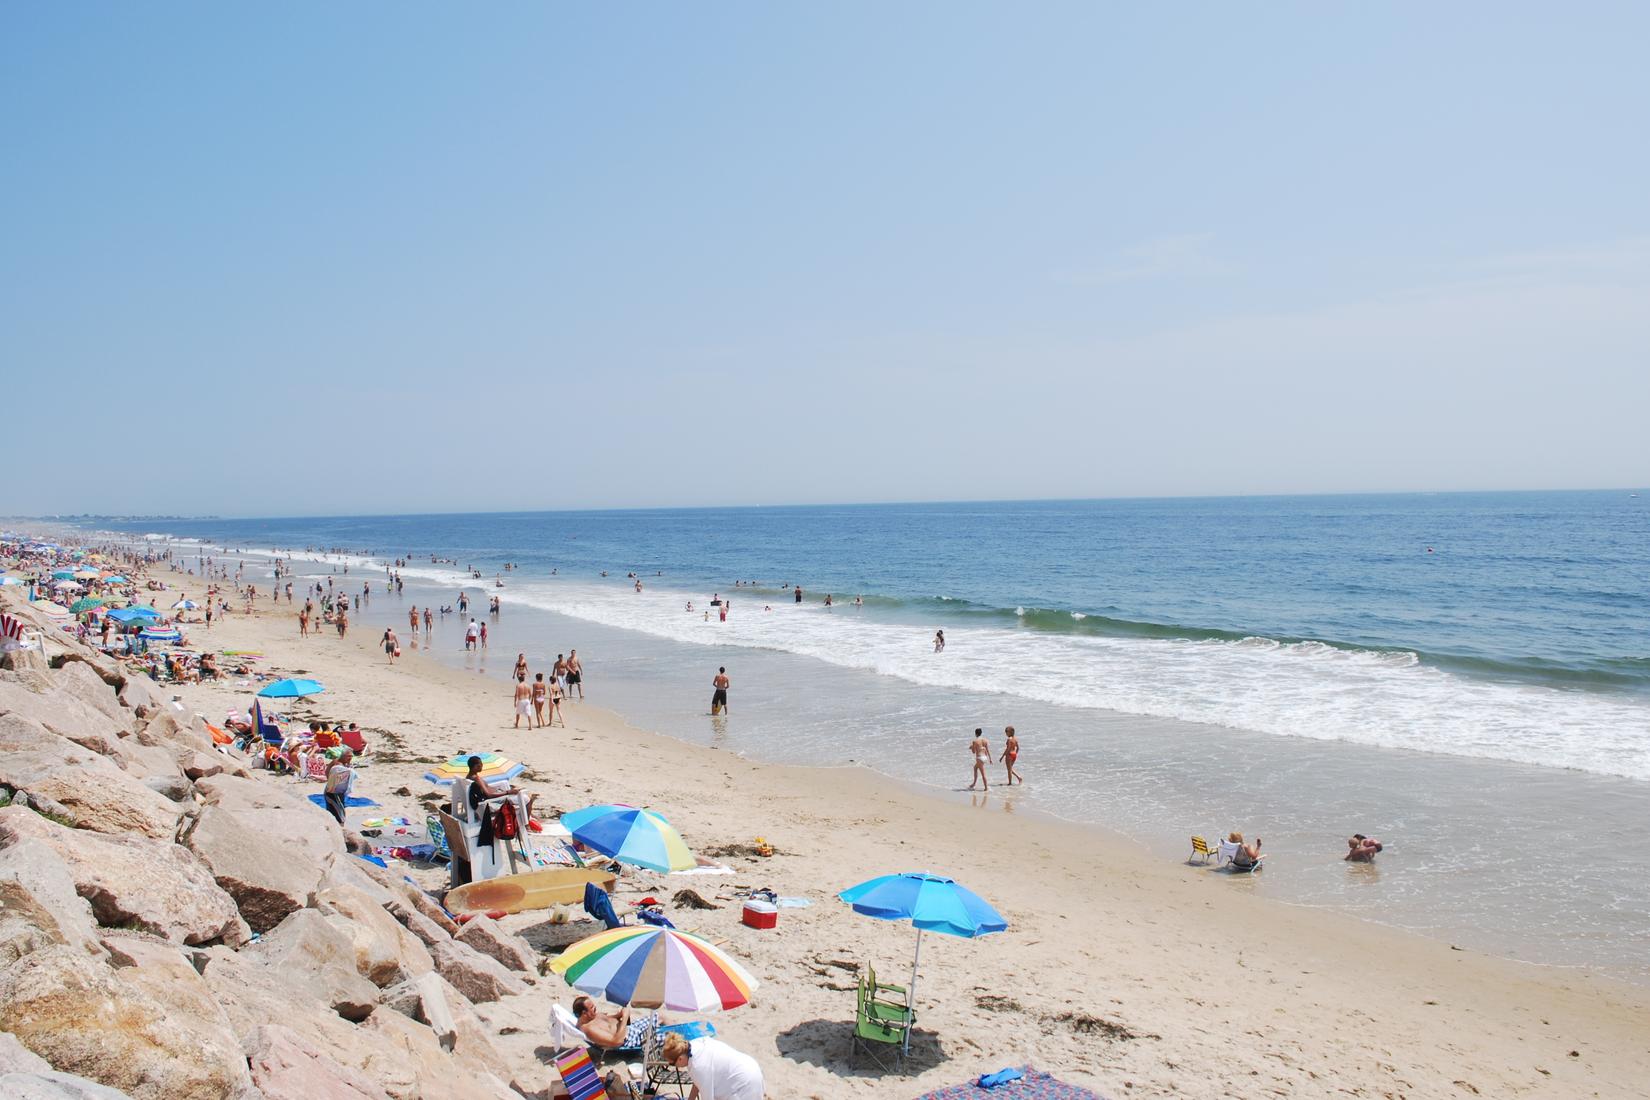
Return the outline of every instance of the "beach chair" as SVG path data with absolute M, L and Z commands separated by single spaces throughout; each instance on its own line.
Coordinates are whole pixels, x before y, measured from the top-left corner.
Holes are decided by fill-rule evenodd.
M 892 1066 L 899 1071 L 903 1071 L 904 1047 L 907 1031 L 906 1027 L 878 1019 L 872 1010 L 868 990 L 868 982 L 861 980 L 857 985 L 857 1001 L 852 1041 L 851 1058 L 865 1052 L 885 1073 Z
M 252 709 L 251 714 L 255 734 L 274 746 L 280 746 L 284 740 L 284 734 L 279 725 L 271 719 L 264 715 L 260 702 L 255 699 Z
M 874 967 L 867 965 L 865 981 L 872 1000 L 909 1009 L 909 999 L 907 987 L 879 982 Z
M 1224 864 L 1231 873 L 1250 873 L 1260 868 L 1265 857 L 1264 853 L 1252 862 L 1244 860 L 1242 846 L 1230 841 L 1222 841 L 1219 845 L 1218 855 Z
M 1188 859 L 1188 863 L 1193 859 L 1200 859 L 1205 865 L 1218 854 L 1216 849 L 1210 847 L 1205 838 L 1199 835 L 1192 835 L 1191 840 L 1192 854 Z
M 553 1061 L 571 1100 L 607 1100 L 609 1094 L 597 1068 L 586 1047 L 581 1047 L 554 1055 Z
M 646 1080 L 644 1092 L 660 1096 L 667 1088 L 676 1090 L 677 1095 L 685 1100 L 694 1083 L 688 1070 L 665 1063 L 663 1055 L 663 1045 L 666 1035 L 677 1033 L 690 1040 L 717 1034 L 714 1026 L 705 1021 L 691 1021 L 682 1024 L 660 1025 L 650 1028 L 645 1040 L 644 1073 Z
M 473 880 L 469 841 L 465 825 L 448 813 L 438 811 L 437 815 L 449 858 L 449 888 L 456 888 Z
M 1234 861 L 1240 849 L 1240 845 L 1228 840 L 1222 840 L 1218 842 L 1216 854 L 1216 866 L 1223 865 Z

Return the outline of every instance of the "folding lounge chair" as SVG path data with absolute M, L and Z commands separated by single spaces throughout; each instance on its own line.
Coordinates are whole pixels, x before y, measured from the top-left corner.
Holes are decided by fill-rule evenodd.
M 1229 841 L 1221 841 L 1219 847 L 1219 855 L 1231 873 L 1250 873 L 1261 867 L 1264 859 L 1264 854 L 1252 862 L 1247 861 L 1243 855 L 1242 846 Z
M 867 981 L 862 980 L 857 985 L 857 999 L 852 1048 L 852 1054 L 865 1053 L 884 1071 L 888 1071 L 891 1062 L 896 1069 L 903 1069 L 904 1046 L 908 1025 L 878 1019 L 873 1008 Z
M 1191 840 L 1192 854 L 1188 859 L 1188 863 L 1193 859 L 1200 859 L 1205 865 L 1211 859 L 1216 857 L 1217 853 L 1216 849 L 1210 847 L 1205 838 L 1199 835 L 1192 835 Z

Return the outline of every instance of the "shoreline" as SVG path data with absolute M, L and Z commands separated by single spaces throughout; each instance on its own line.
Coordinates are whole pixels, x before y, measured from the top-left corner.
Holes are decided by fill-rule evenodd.
M 687 923 L 714 926 L 765 984 L 749 1007 L 716 1019 L 724 1036 L 763 1061 L 773 1094 L 826 1096 L 886 1089 L 875 1076 L 840 1077 L 853 1001 L 808 960 L 848 956 L 898 975 L 909 965 L 910 930 L 858 918 L 834 899 L 834 892 L 874 874 L 920 868 L 949 872 L 1003 910 L 1010 931 L 981 940 L 929 943 L 921 976 L 919 1043 L 939 1044 L 946 1057 L 906 1081 L 912 1093 L 1026 1061 L 1113 1095 L 1252 1095 L 1268 1092 L 1470 1095 L 1457 1080 L 1492 1095 L 1634 1095 L 1650 1064 L 1639 1027 L 1650 1006 L 1647 991 L 1602 975 L 1464 951 L 1410 932 L 1306 905 L 1251 896 L 1244 879 L 1164 861 L 1126 834 L 1034 813 L 989 812 L 869 769 L 765 763 L 640 728 L 594 702 L 570 706 L 567 731 L 512 731 L 505 685 L 411 650 L 391 668 L 376 647 L 376 633 L 300 639 L 286 609 L 219 620 L 209 640 L 267 652 L 266 667 L 306 670 L 329 684 L 313 710 L 397 731 L 411 762 L 369 766 L 361 783 L 392 814 L 423 817 L 413 800 L 389 794 L 400 786 L 422 794 L 423 758 L 496 747 L 527 763 L 545 803 L 565 809 L 608 797 L 657 807 L 701 850 L 766 836 L 782 853 L 760 863 L 741 861 L 734 879 L 697 881 L 767 886 L 811 899 L 811 908 L 785 911 L 775 933 L 744 930 L 732 905 Z M 186 702 L 207 714 L 248 694 L 212 686 L 183 689 Z M 645 873 L 625 876 L 620 900 L 675 885 Z M 199 588 L 201 579 L 162 574 L 170 583 Z

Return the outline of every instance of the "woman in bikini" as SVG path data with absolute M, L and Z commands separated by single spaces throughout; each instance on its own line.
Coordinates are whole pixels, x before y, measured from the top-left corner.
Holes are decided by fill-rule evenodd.
M 1017 779 L 1023 786 L 1023 778 L 1014 770 L 1019 750 L 1019 744 L 1014 727 L 1008 725 L 1005 729 L 1005 746 L 1001 759 L 1006 769 L 1006 785 L 1012 785 Z
M 992 754 L 982 729 L 977 728 L 973 739 L 970 744 L 970 751 L 973 758 L 973 774 L 969 790 L 975 790 L 978 783 L 980 789 L 990 789 L 985 769 L 992 761 Z

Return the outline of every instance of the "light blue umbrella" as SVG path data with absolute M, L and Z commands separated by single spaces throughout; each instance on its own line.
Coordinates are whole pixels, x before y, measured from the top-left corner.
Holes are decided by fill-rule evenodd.
M 971 891 L 951 879 L 920 872 L 910 872 L 874 878 L 843 891 L 838 896 L 858 913 L 884 920 L 909 920 L 918 929 L 911 982 L 908 991 L 908 1008 L 914 1005 L 922 932 L 933 931 L 968 938 L 1006 930 L 1007 922 L 993 907 Z M 905 1045 L 908 1053 L 910 1030 L 906 1028 Z
M 146 628 L 139 632 L 139 637 L 148 641 L 175 643 L 182 640 L 181 632 L 171 627 L 156 626 Z
M 318 694 L 325 690 L 323 684 L 311 679 L 283 679 L 268 684 L 256 694 L 261 697 L 274 698 L 292 698 Z
M 130 624 L 140 622 L 153 622 L 159 620 L 160 614 L 154 609 L 143 605 L 113 610 L 108 613 L 114 621 L 124 624 Z
M 650 810 L 620 805 L 600 804 L 562 815 L 561 821 L 575 840 L 619 861 L 665 873 L 693 868 L 696 861 L 678 832 L 664 817 Z
M 120 575 L 115 575 L 103 578 L 103 583 L 108 584 L 125 584 L 130 583 L 127 577 Z
M 53 579 L 60 580 L 72 580 L 74 577 L 74 570 L 57 570 L 52 573 Z

